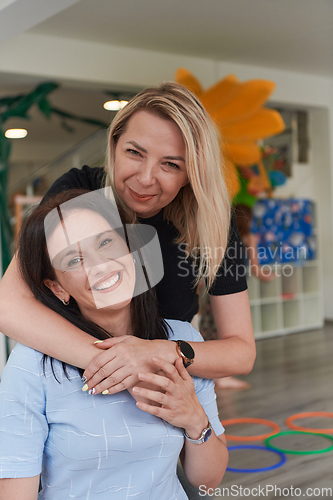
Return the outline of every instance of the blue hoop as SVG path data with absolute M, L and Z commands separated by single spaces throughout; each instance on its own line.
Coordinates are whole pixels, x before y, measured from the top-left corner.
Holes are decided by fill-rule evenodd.
M 262 472 L 272 470 L 280 467 L 286 462 L 287 458 L 284 454 L 278 451 L 269 448 L 264 446 L 250 445 L 238 445 L 234 446 L 228 447 L 228 450 L 245 449 L 256 449 L 268 451 L 273 452 L 278 455 L 281 459 L 281 461 L 274 465 L 268 467 L 255 469 L 240 469 L 227 467 L 226 471 L 234 472 L 247 473 L 251 473 Z

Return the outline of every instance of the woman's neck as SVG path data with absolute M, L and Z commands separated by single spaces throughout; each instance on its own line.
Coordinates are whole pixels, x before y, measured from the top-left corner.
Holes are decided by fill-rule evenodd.
M 113 309 L 109 307 L 86 311 L 88 310 L 81 310 L 81 314 L 91 321 L 92 321 L 105 330 L 112 336 L 133 335 L 133 331 L 131 323 L 131 316 L 130 303 L 124 307 L 120 309 Z

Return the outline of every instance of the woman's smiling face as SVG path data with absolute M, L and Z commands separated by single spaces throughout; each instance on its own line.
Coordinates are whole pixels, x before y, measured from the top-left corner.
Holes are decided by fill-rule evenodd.
M 186 167 L 186 149 L 180 128 L 171 120 L 165 119 L 147 111 L 142 110 L 136 112 L 129 120 L 125 129 L 118 141 L 115 153 L 115 168 L 114 172 L 116 189 L 119 195 L 127 205 L 141 217 L 146 218 L 154 216 L 170 203 L 177 195 L 180 189 L 188 183 Z
M 120 309 L 127 306 L 132 298 L 135 285 L 135 270 L 133 260 L 125 242 L 103 217 L 95 212 L 85 209 L 71 211 L 68 215 L 65 215 L 63 223 L 59 223 L 47 241 L 47 245 L 51 262 L 54 268 L 57 281 L 65 292 L 76 300 L 82 314 L 89 317 L 89 311 L 107 307 L 114 309 Z

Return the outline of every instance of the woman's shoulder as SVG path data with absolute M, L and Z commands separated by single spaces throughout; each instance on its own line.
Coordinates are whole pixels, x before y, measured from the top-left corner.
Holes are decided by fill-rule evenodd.
M 42 361 L 43 354 L 28 347 L 21 344 L 17 343 L 10 355 L 8 359 L 5 367 L 1 375 L 1 391 L 13 391 L 18 394 L 25 390 L 24 387 L 30 387 L 32 391 L 34 387 L 40 387 L 40 380 L 43 372 Z
M 169 327 L 169 340 L 183 340 L 187 341 L 200 342 L 204 341 L 204 340 L 199 331 L 194 328 L 190 323 L 185 321 L 167 319 L 166 322 Z

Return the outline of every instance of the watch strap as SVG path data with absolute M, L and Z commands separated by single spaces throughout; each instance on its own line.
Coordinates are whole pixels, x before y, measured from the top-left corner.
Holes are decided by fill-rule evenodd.
M 212 433 L 212 427 L 209 421 L 208 422 L 208 426 L 204 428 L 199 438 L 198 439 L 194 439 L 190 438 L 190 437 L 184 429 L 184 435 L 187 440 L 195 444 L 201 444 L 207 441 L 211 435 Z

